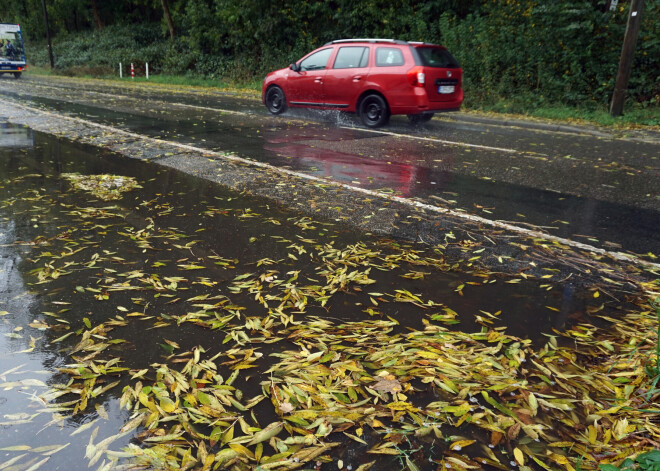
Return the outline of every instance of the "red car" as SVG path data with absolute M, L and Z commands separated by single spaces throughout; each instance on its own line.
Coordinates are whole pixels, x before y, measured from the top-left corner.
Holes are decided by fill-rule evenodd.
M 262 84 L 262 101 L 272 114 L 280 114 L 290 107 L 306 107 L 318 109 L 334 109 L 357 113 L 366 127 L 378 127 L 386 124 L 392 114 L 406 114 L 413 123 L 420 123 L 430 120 L 435 112 L 458 111 L 463 101 L 462 80 L 462 69 L 454 57 L 442 46 L 424 43 L 385 39 L 345 39 L 333 41 L 310 53 L 287 68 L 269 73 Z

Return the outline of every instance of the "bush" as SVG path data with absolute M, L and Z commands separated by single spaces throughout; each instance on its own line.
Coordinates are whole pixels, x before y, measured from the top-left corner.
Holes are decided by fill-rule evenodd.
M 252 80 L 262 77 L 267 71 L 283 67 L 330 40 L 347 37 L 391 37 L 445 44 L 463 64 L 467 106 L 492 106 L 504 98 L 530 108 L 553 103 L 572 106 L 603 107 L 609 102 L 614 85 L 630 1 L 622 0 L 615 12 L 608 11 L 605 0 L 437 0 L 425 2 L 413 0 L 384 0 L 299 2 L 292 0 L 269 2 L 262 0 L 196 0 L 172 1 L 179 35 L 175 41 L 169 40 L 161 23 L 109 26 L 97 31 L 55 36 L 56 67 L 116 67 L 118 62 L 148 63 L 154 72 L 236 80 Z M 648 106 L 660 105 L 660 23 L 654 20 L 660 16 L 660 0 L 647 0 L 628 92 L 633 99 Z M 47 54 L 42 42 L 29 49 L 30 59 L 37 64 L 47 64 Z

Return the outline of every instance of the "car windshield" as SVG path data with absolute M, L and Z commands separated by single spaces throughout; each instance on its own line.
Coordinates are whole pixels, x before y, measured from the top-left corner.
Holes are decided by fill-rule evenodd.
M 317 52 L 309 56 L 300 63 L 301 70 L 306 71 L 311 71 L 325 69 L 326 66 L 332 52 L 332 48 L 328 48 Z
M 23 42 L 20 31 L 13 31 L 11 30 L 17 27 L 12 28 L 13 25 L 0 25 L 0 51 L 0 59 L 4 60 L 17 61 L 24 60 Z
M 418 47 L 416 49 L 422 62 L 422 65 L 430 67 L 447 68 L 456 68 L 460 67 L 458 61 L 447 50 L 437 47 Z

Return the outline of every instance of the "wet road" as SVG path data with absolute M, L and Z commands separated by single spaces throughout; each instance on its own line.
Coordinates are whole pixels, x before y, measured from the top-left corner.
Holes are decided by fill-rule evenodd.
M 293 110 L 282 116 L 271 117 L 256 97 L 245 97 L 208 90 L 191 90 L 130 84 L 122 85 L 93 81 L 29 78 L 25 80 L 0 79 L 0 94 L 26 104 L 153 137 L 219 151 L 347 184 L 491 219 L 510 222 L 522 228 L 541 228 L 549 233 L 609 250 L 634 253 L 650 259 L 660 252 L 660 184 L 660 142 L 651 140 L 615 137 L 589 128 L 549 128 L 533 125 L 503 125 L 494 120 L 482 120 L 456 115 L 441 115 L 422 127 L 411 127 L 405 117 L 393 117 L 389 126 L 377 131 L 362 128 L 354 116 L 344 114 Z

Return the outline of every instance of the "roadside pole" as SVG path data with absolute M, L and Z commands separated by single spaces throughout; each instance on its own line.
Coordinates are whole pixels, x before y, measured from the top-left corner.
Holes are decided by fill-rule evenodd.
M 48 16 L 47 11 L 46 4 L 45 0 L 42 0 L 43 12 L 44 19 L 45 23 L 47 43 L 51 70 L 54 69 L 54 59 L 53 55 L 50 35 L 49 28 Z
M 145 63 L 145 68 L 146 78 L 148 81 L 149 77 L 149 67 L 148 63 L 149 62 Z
M 119 73 L 120 79 L 123 78 L 122 64 L 123 63 L 119 62 Z
M 630 77 L 635 48 L 640 27 L 643 8 L 643 0 L 632 0 L 620 58 L 619 66 L 616 79 L 614 91 L 612 97 L 610 112 L 612 116 L 616 117 L 622 114 L 628 82 Z
M 131 78 L 134 79 L 135 77 L 134 69 L 134 65 L 135 64 L 131 63 Z

